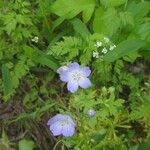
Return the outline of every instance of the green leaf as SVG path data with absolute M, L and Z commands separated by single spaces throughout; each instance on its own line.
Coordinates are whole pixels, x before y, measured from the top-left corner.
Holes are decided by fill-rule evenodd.
M 135 39 L 129 39 L 131 40 L 127 40 L 120 43 L 114 50 L 109 52 L 104 56 L 104 60 L 110 62 L 112 62 L 126 55 L 127 55 L 132 52 L 136 51 L 145 45 L 145 42 L 141 41 L 143 40 Z
M 1 140 L 3 144 L 7 145 L 8 147 L 9 143 L 8 137 L 4 130 L 3 129 L 2 136 L 2 140 Z
M 5 27 L 4 26 L 5 31 L 9 34 L 13 31 L 15 30 L 17 23 L 17 21 L 15 19 L 16 13 L 7 13 L 9 14 L 5 15 L 3 19 Z
M 118 6 L 123 4 L 128 0 L 100 0 L 101 4 L 105 6 L 106 7 Z
M 69 17 L 68 15 L 66 16 L 68 20 L 69 19 L 72 18 L 79 14 L 80 12 L 84 12 L 82 13 L 83 21 L 85 22 L 89 21 L 89 20 L 91 17 L 95 7 L 95 1 L 93 0 L 75 0 L 77 1 L 71 0 L 56 0 L 56 2 L 54 2 L 54 3 L 51 7 L 51 12 L 61 17 L 61 16 L 65 16 L 66 14 L 70 13 Z
M 52 56 L 46 56 L 42 51 L 38 51 L 39 54 L 34 56 L 33 59 L 33 61 L 37 62 L 35 63 L 40 63 L 40 64 L 48 67 L 55 71 L 58 69 L 59 65 L 54 59 Z
M 55 20 L 53 23 L 52 31 L 56 30 L 54 29 L 56 28 L 66 19 L 68 15 L 63 15 L 65 16 L 62 16 Z
M 3 86 L 4 90 L 4 94 L 5 96 L 9 96 L 13 91 L 12 77 L 11 76 L 10 72 L 8 68 L 4 63 L 2 66 L 2 72 L 3 84 L 4 88 Z
M 138 150 L 139 145 L 138 144 L 136 145 L 132 146 L 128 149 L 131 150 Z
M 19 150 L 33 150 L 34 146 L 34 142 L 30 140 L 26 140 L 24 139 L 20 141 L 19 142 Z
M 39 50 L 36 48 L 34 48 L 26 45 L 23 47 L 25 56 L 26 56 L 32 60 L 33 61 L 40 64 L 48 67 L 55 71 L 58 69 L 59 65 L 56 61 L 52 56 L 48 56 L 43 52 Z
M 80 47 L 82 42 L 80 38 L 72 37 L 63 37 L 63 41 L 61 41 L 54 44 L 56 45 L 50 46 L 49 46 L 47 51 L 49 52 L 46 54 L 54 56 L 58 58 L 58 56 L 63 56 L 63 59 L 65 59 L 67 57 L 65 56 L 65 58 L 64 57 L 63 55 L 67 55 L 68 55 L 68 59 L 71 60 L 76 57 L 79 53 L 79 47 Z
M 100 33 L 108 36 L 112 36 L 115 32 L 116 33 L 119 28 L 120 24 L 120 19 L 119 19 L 117 11 L 113 8 L 106 9 L 108 10 L 106 11 L 101 7 L 100 7 L 96 9 L 93 23 L 93 29 L 95 33 Z
M 150 2 L 146 1 L 141 3 L 136 4 L 134 1 L 129 5 L 128 10 L 130 12 L 131 12 L 133 16 L 136 21 L 140 21 L 141 22 L 142 21 L 144 16 L 147 15 L 150 10 Z
M 71 21 L 71 22 L 75 31 L 81 35 L 84 39 L 88 37 L 90 34 L 90 33 L 85 24 L 79 19 L 76 18 Z
M 85 0 L 86 4 L 89 3 L 88 7 L 87 5 L 82 14 L 82 18 L 85 23 L 89 21 L 94 11 L 95 6 L 95 2 L 92 0 Z
M 145 23 L 138 26 L 136 27 L 138 28 L 135 28 L 136 35 L 137 33 L 139 36 L 142 40 L 146 40 L 146 39 L 150 41 L 150 22 L 147 22 Z
M 150 150 L 150 144 L 148 143 L 142 143 L 144 144 L 140 144 L 138 150 Z

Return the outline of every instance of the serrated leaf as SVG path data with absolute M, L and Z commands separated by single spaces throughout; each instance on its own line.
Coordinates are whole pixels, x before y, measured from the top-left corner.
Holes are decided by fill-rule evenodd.
M 51 11 L 57 15 L 61 17 L 61 16 L 65 16 L 66 14 L 70 13 L 69 17 L 68 15 L 66 16 L 68 20 L 69 19 L 72 18 L 79 14 L 81 12 L 83 12 L 83 14 L 82 14 L 84 22 L 87 22 L 91 17 L 94 10 L 95 5 L 95 1 L 93 0 L 75 0 L 77 1 L 71 0 L 56 0 L 56 2 L 54 2 L 54 3 L 51 7 Z
M 90 35 L 90 33 L 86 26 L 81 20 L 76 18 L 77 19 L 73 19 L 71 22 L 75 31 L 79 34 L 85 39 L 86 38 Z
M 150 37 L 150 22 L 147 22 L 138 26 L 137 27 L 135 30 L 136 34 L 138 34 L 141 39 L 143 40 L 148 39 L 149 41 Z
M 100 0 L 101 4 L 105 6 L 106 7 L 118 6 L 123 4 L 128 0 Z
M 117 11 L 113 8 L 106 9 L 108 10 L 106 11 L 101 7 L 100 7 L 96 9 L 93 23 L 93 29 L 95 33 L 99 33 L 109 36 L 109 37 L 113 35 L 118 29 L 120 25 L 120 20 L 118 16 Z
M 147 14 L 148 14 L 148 13 L 150 10 L 150 2 L 146 1 L 141 3 L 138 3 L 138 4 L 133 1 L 129 6 L 128 9 L 128 11 L 132 13 L 133 16 L 136 21 L 140 21 L 141 22 L 143 17 Z
M 129 54 L 129 53 L 137 51 L 139 49 L 145 45 L 145 42 L 141 40 L 137 39 L 130 39 L 132 40 L 127 40 L 120 43 L 114 50 L 109 52 L 104 56 L 104 60 L 110 62 L 112 62 L 124 56 Z

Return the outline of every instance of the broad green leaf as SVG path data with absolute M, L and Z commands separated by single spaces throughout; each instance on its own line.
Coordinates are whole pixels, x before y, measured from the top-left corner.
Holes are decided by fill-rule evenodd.
M 85 23 L 89 21 L 94 11 L 95 6 L 95 2 L 92 0 L 85 0 L 87 4 L 87 2 L 89 2 L 89 6 L 87 6 L 84 10 L 82 14 L 82 18 Z
M 33 150 L 34 146 L 34 142 L 30 140 L 26 140 L 24 139 L 20 141 L 19 142 L 19 150 Z
M 52 31 L 57 27 L 65 20 L 71 17 L 69 16 L 72 16 L 72 12 L 70 12 L 66 14 L 62 16 L 61 16 L 53 22 L 53 26 Z
M 31 59 L 32 59 L 33 56 L 35 52 L 35 49 L 27 45 L 24 45 L 23 47 L 24 51 L 24 55 Z
M 106 10 L 108 11 L 103 11 L 105 10 L 101 7 L 100 7 L 96 9 L 93 23 L 93 28 L 94 32 L 104 34 L 108 36 L 112 36 L 118 29 L 120 25 L 120 20 L 118 16 L 117 12 L 114 8 L 110 8 Z
M 81 20 L 76 18 L 77 19 L 73 19 L 71 22 L 75 31 L 79 34 L 84 38 L 85 38 L 90 35 L 90 33 L 86 26 Z
M 3 81 L 4 95 L 7 96 L 8 96 L 12 93 L 13 89 L 12 78 L 10 72 L 8 68 L 4 63 L 2 66 L 2 75 Z
M 39 54 L 38 54 L 33 57 L 33 61 L 35 61 L 35 62 L 48 67 L 55 71 L 57 70 L 59 66 L 57 62 L 56 63 L 56 59 L 55 61 L 54 58 L 50 56 L 45 55 L 42 51 L 38 51 Z
M 29 58 L 33 60 L 35 62 L 48 67 L 55 71 L 57 70 L 59 66 L 55 59 L 51 56 L 48 56 L 44 53 L 36 48 L 35 49 L 32 47 L 26 45 L 23 47 L 25 55 Z
M 100 0 L 101 4 L 105 6 L 105 7 L 118 6 L 123 4 L 128 0 Z
M 94 32 L 98 32 L 97 33 L 101 32 L 101 28 L 102 29 L 104 25 L 103 24 L 102 18 L 104 14 L 104 9 L 101 7 L 100 7 L 96 9 L 93 22 L 93 28 Z
M 142 24 L 138 26 L 137 27 L 135 30 L 136 34 L 138 34 L 141 39 L 144 40 L 148 39 L 150 42 L 150 22 L 149 22 Z
M 104 56 L 104 60 L 110 62 L 112 62 L 126 55 L 127 55 L 132 52 L 136 51 L 145 45 L 145 42 L 141 41 L 143 40 L 135 39 L 129 39 L 131 40 L 127 40 L 122 42 L 112 51 L 111 51 Z
M 139 145 L 138 144 L 136 145 L 132 146 L 128 149 L 131 150 L 138 150 Z
M 148 143 L 142 143 L 144 144 L 140 144 L 138 150 L 150 150 L 150 144 Z
M 51 12 L 61 17 L 61 16 L 65 16 L 66 14 L 70 13 L 69 17 L 67 14 L 66 19 L 69 19 L 74 17 L 80 13 L 80 12 L 84 12 L 82 13 L 83 21 L 85 22 L 89 21 L 89 20 L 91 17 L 95 7 L 95 1 L 93 0 L 75 0 L 77 1 L 71 0 L 56 0 L 56 2 L 54 2 L 54 3 L 51 7 Z
M 67 15 L 63 15 L 65 16 L 62 16 L 57 19 L 53 22 L 53 26 L 52 31 L 56 30 L 54 29 L 56 28 L 65 20 Z
M 150 10 L 150 2 L 146 1 L 141 3 L 138 3 L 138 4 L 133 1 L 129 6 L 128 9 L 128 11 L 132 13 L 133 16 L 136 21 L 140 21 L 141 22 L 143 17 L 147 14 L 148 14 L 148 13 Z

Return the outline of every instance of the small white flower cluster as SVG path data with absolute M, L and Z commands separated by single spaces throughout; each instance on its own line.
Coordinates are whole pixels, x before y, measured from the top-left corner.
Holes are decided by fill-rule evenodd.
M 95 58 L 99 58 L 99 53 L 97 51 L 93 51 L 93 57 Z
M 102 49 L 101 53 L 105 54 L 110 50 L 111 51 L 116 48 L 116 45 L 110 45 L 109 43 L 110 41 L 111 40 L 107 37 L 104 37 L 103 40 L 103 42 L 99 41 L 98 40 L 94 46 L 97 48 L 103 47 L 102 48 Z M 101 58 L 102 60 L 103 56 L 102 54 L 100 57 L 100 52 L 99 52 L 96 50 L 94 50 L 93 53 L 93 57 L 96 58 Z M 109 47 L 110 48 L 105 48 L 108 46 L 105 47 L 106 44 L 109 44 Z
M 101 42 L 96 42 L 95 46 L 98 48 L 102 46 L 103 43 Z
M 36 35 L 35 37 L 30 40 L 33 42 L 38 43 L 39 39 Z
M 116 49 L 116 45 L 111 45 L 109 49 L 111 52 L 115 47 Z
M 104 37 L 104 41 L 105 43 L 109 43 L 110 41 L 110 39 L 106 37 Z

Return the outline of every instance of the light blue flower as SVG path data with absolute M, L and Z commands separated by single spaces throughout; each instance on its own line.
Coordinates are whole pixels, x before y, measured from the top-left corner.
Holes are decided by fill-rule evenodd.
M 96 113 L 94 109 L 89 109 L 88 111 L 88 115 L 91 117 L 93 117 L 95 114 Z
M 56 115 L 50 119 L 48 121 L 47 125 L 49 126 L 50 130 L 54 136 L 57 136 L 62 135 L 66 137 L 70 137 L 73 136 L 73 135 L 75 132 L 76 123 L 72 120 L 70 116 L 61 114 L 58 114 Z
M 75 93 L 78 89 L 80 87 L 84 89 L 85 89 L 91 86 L 91 82 L 88 78 L 89 74 L 90 76 L 91 71 L 89 67 L 82 67 L 77 63 L 75 62 L 70 64 L 66 67 L 68 67 L 67 69 L 60 72 L 60 80 L 62 80 L 62 81 L 67 83 L 67 88 L 70 92 Z

